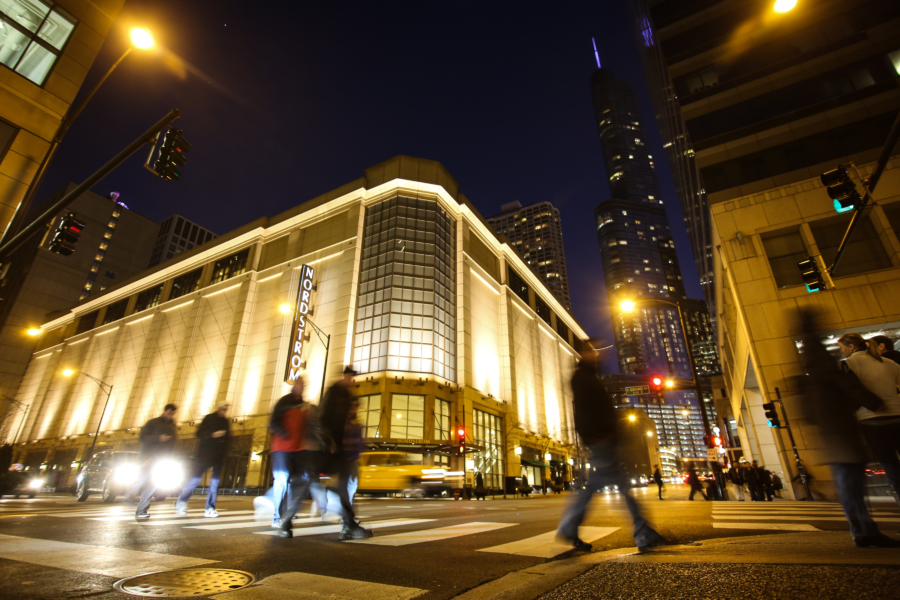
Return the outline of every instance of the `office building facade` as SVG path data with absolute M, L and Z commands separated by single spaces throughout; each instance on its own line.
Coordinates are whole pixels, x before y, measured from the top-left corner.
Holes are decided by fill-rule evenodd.
M 558 300 L 567 310 L 571 310 L 571 305 L 566 267 L 565 252 L 559 211 L 550 202 L 542 202 L 523 207 L 519 201 L 501 205 L 501 213 L 487 219 L 496 232 L 505 236 L 530 267 L 537 274 Z
M 49 150 L 59 125 L 79 91 L 124 2 L 120 0 L 61 0 L 53 2 L 46 0 L 9 0 L 0 5 L 0 117 L 0 231 L 5 231 L 32 183 Z M 29 208 L 24 206 L 17 220 L 21 220 Z
M 362 178 L 272 218 L 263 218 L 171 259 L 44 324 L 40 343 L 16 399 L 30 410 L 13 424 L 16 459 L 26 465 L 61 464 L 56 455 L 82 462 L 94 431 L 99 427 L 98 449 L 134 449 L 139 427 L 170 401 L 178 405 L 179 449 L 189 454 L 198 422 L 221 401 L 230 402 L 234 427 L 225 479 L 230 486 L 265 487 L 268 475 L 268 418 L 274 404 L 290 387 L 286 380 L 304 376 L 309 401 L 318 402 L 321 388 L 337 379 L 346 365 L 358 368 L 353 391 L 360 400 L 360 416 L 368 448 L 405 451 L 423 462 L 465 471 L 469 486 L 480 473 L 487 487 L 511 489 L 526 472 L 544 481 L 556 472 L 570 482 L 577 457 L 569 380 L 576 364 L 575 341 L 588 336 L 506 241 L 500 241 L 438 162 L 401 156 L 367 169 Z M 107 412 L 97 385 L 85 377 L 62 378 L 60 370 L 70 368 L 115 385 Z M 320 329 L 322 338 L 310 328 L 292 344 L 295 312 Z
M 152 267 L 212 240 L 216 237 L 214 233 L 177 214 L 167 218 L 160 223 L 158 236 L 154 244 L 148 267 Z

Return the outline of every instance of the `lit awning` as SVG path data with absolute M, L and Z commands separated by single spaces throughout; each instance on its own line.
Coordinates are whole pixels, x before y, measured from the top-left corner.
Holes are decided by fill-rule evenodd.
M 550 468 L 551 465 L 544 463 L 522 458 L 521 463 L 526 465 L 538 467 L 543 467 Z

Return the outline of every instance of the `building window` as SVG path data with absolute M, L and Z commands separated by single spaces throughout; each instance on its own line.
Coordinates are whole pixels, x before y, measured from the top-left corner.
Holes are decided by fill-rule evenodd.
M 846 247 L 834 277 L 848 276 L 892 267 L 890 260 L 869 216 L 861 219 Z M 826 266 L 831 265 L 848 226 L 848 219 L 837 217 L 809 224 Z
M 0 62 L 38 85 L 43 84 L 75 27 L 76 21 L 69 15 L 51 3 L 40 0 L 4 0 L 0 5 L 0 48 Z
M 107 270 L 105 273 L 106 277 L 112 279 L 113 279 L 116 277 L 116 273 L 115 272 L 111 270 Z
M 134 312 L 136 313 L 158 305 L 159 303 L 162 292 L 162 284 L 153 288 L 148 289 L 140 293 L 137 298 Z
M 435 399 L 434 412 L 434 427 L 435 429 L 433 439 L 441 441 L 448 441 L 451 439 L 450 422 L 450 402 L 439 399 Z
M 511 290 L 527 304 L 529 304 L 529 287 L 512 267 L 508 267 L 508 285 Z
M 128 298 L 126 298 L 108 306 L 106 312 L 103 322 L 104 325 L 118 320 L 124 317 L 128 302 Z
M 569 338 L 569 329 L 557 315 L 556 324 L 556 328 L 558 333 L 563 339 L 566 343 L 570 343 Z
M 425 396 L 392 394 L 391 400 L 390 429 L 390 437 L 396 439 L 424 439 L 424 408 Z
M 174 279 L 172 289 L 170 293 L 169 300 L 175 299 L 198 290 L 202 273 L 202 269 L 197 269 Z
M 500 417 L 478 410 L 473 410 L 473 437 L 474 445 L 481 448 L 474 456 L 475 464 L 475 473 L 481 473 L 486 488 L 502 488 L 504 473 L 502 426 L 502 421 Z
M 781 288 L 804 284 L 798 265 L 799 262 L 806 259 L 809 253 L 804 244 L 799 230 L 763 237 L 764 248 L 777 285 Z
M 380 422 L 382 409 L 381 404 L 381 394 L 363 396 L 358 398 L 359 404 L 358 415 L 357 419 L 362 427 L 362 438 L 376 438 L 381 437 L 380 432 Z
M 535 297 L 535 308 L 536 312 L 546 323 L 550 324 L 552 312 L 549 306 L 536 294 Z
M 239 275 L 245 272 L 250 249 L 248 248 L 238 253 L 227 257 L 215 263 L 211 283 L 212 284 L 218 283 Z
M 82 316 L 79 320 L 75 333 L 77 335 L 93 329 L 95 326 L 99 311 L 93 311 Z

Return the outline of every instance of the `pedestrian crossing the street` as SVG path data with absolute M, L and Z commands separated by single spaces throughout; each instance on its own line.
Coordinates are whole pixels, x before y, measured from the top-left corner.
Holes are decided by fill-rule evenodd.
M 757 530 L 810 531 L 822 531 L 817 525 L 828 523 L 846 523 L 846 519 L 839 503 L 833 502 L 805 502 L 789 501 L 785 502 L 717 502 L 712 505 L 712 528 L 717 529 Z M 869 509 L 872 516 L 876 523 L 900 523 L 900 513 L 895 506 L 887 505 L 881 507 L 877 506 Z

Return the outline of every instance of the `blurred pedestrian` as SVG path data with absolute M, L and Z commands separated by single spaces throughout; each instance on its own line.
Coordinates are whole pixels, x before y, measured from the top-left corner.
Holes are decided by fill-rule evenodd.
M 297 379 L 289 393 L 277 401 L 270 419 L 270 429 L 272 433 L 271 451 L 276 500 L 273 504 L 275 511 L 280 511 L 280 502 L 278 498 L 283 495 L 289 480 L 291 486 L 289 502 L 286 509 L 273 520 L 272 526 L 277 529 L 281 537 L 289 538 L 293 536 L 291 522 L 307 493 L 311 477 L 310 468 L 311 464 L 309 448 L 306 442 L 308 418 L 311 410 L 303 398 L 303 393 L 305 384 L 303 379 Z
M 135 518 L 141 520 L 150 518 L 148 511 L 151 499 L 157 488 L 154 478 L 154 468 L 160 461 L 170 457 L 173 453 L 177 434 L 174 418 L 177 408 L 174 404 L 165 404 L 163 415 L 149 420 L 140 431 L 141 451 L 140 457 L 141 463 L 141 469 L 136 488 L 141 493 L 139 502 L 136 508 Z
M 659 500 L 663 500 L 662 491 L 664 483 L 663 482 L 663 478 L 660 470 L 659 465 L 654 465 L 654 471 L 652 477 L 654 481 L 658 487 L 658 494 Z
M 883 359 L 878 353 L 874 342 L 870 344 L 857 333 L 846 333 L 839 338 L 838 343 L 846 365 L 858 378 L 864 387 L 882 400 L 884 407 L 878 413 L 861 406 L 856 413 L 856 417 L 859 421 L 861 431 L 876 461 L 880 463 L 885 473 L 896 501 L 900 504 L 900 459 L 897 454 L 900 449 L 900 397 L 897 390 L 900 385 L 900 364 L 888 359 Z
M 187 515 L 187 502 L 193 492 L 198 485 L 207 469 L 212 471 L 204 516 L 210 518 L 214 518 L 219 516 L 216 510 L 217 491 L 221 476 L 222 469 L 226 455 L 230 429 L 230 423 L 226 417 L 229 407 L 228 403 L 220 403 L 216 411 L 205 416 L 197 430 L 196 435 L 200 441 L 197 455 L 193 462 L 191 478 L 181 494 L 175 501 L 175 512 L 179 515 Z
M 764 501 L 761 483 L 759 477 L 758 466 L 755 460 L 744 469 L 744 478 L 747 484 L 749 494 L 752 501 Z
M 871 337 L 870 340 L 875 343 L 878 354 L 883 358 L 888 359 L 900 364 L 900 351 L 894 350 L 894 341 L 889 337 L 881 335 Z
M 757 469 L 757 473 L 759 480 L 759 484 L 762 495 L 761 500 L 772 502 L 774 498 L 774 490 L 770 472 L 763 466 L 759 466 Z
M 729 480 L 732 484 L 732 488 L 735 493 L 735 501 L 744 501 L 744 481 L 742 469 L 739 465 L 732 462 L 727 472 Z
M 703 490 L 702 484 L 696 471 L 696 467 L 692 462 L 688 469 L 687 483 L 690 487 L 690 492 L 688 500 L 693 501 L 695 492 L 699 492 L 705 501 L 709 499 Z
M 615 407 L 600 378 L 597 369 L 598 353 L 589 342 L 580 341 L 578 345 L 581 359 L 572 378 L 573 401 L 575 429 L 591 453 L 589 479 L 584 489 L 578 492 L 567 509 L 557 529 L 557 536 L 565 540 L 579 550 L 590 551 L 593 546 L 579 538 L 579 527 L 584 519 L 587 507 L 594 493 L 610 485 L 617 485 L 620 490 L 628 490 L 630 485 L 621 468 L 618 456 L 617 415 Z M 628 492 L 623 491 L 624 497 L 634 523 L 634 539 L 641 553 L 664 542 L 662 536 L 652 528 L 642 516 L 638 504 Z
M 363 528 L 357 523 L 348 492 L 350 481 L 356 468 L 356 455 L 345 446 L 345 436 L 349 419 L 354 418 L 353 405 L 355 401 L 350 390 L 356 372 L 348 366 L 344 370 L 342 377 L 329 388 L 318 409 L 318 423 L 325 463 L 325 472 L 337 475 L 338 480 L 337 489 L 342 509 L 343 526 L 340 536 L 340 540 L 349 540 L 364 539 L 372 536 L 372 532 Z
M 868 512 L 864 498 L 865 466 L 868 459 L 860 432 L 861 426 L 853 417 L 862 407 L 877 414 L 884 409 L 884 401 L 876 394 L 871 392 L 857 379 L 842 373 L 829 353 L 819 340 L 816 314 L 805 310 L 801 315 L 802 345 L 801 360 L 807 374 L 797 387 L 805 393 L 806 412 L 818 429 L 842 507 L 849 524 L 853 544 L 859 547 L 900 547 L 900 542 L 882 534 Z

